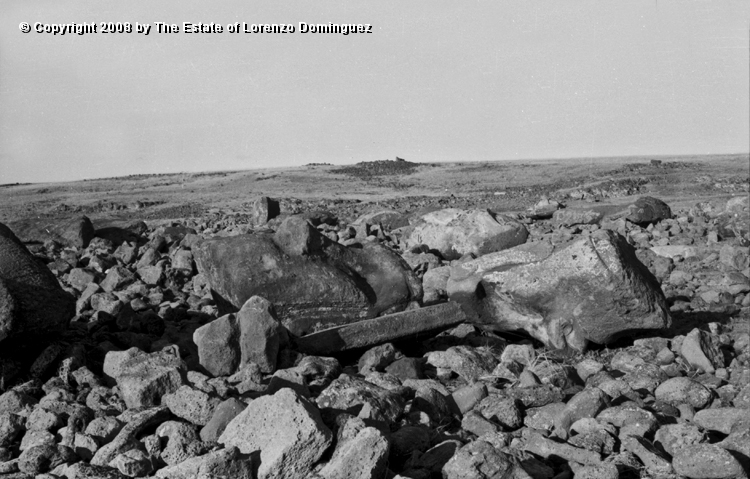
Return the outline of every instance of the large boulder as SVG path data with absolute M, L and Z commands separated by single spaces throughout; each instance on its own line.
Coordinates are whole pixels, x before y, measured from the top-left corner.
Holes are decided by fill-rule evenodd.
M 0 225 L 0 290 L 0 343 L 11 337 L 34 335 L 49 335 L 61 331 L 75 315 L 75 299 L 61 288 L 53 273 L 41 262 L 37 260 L 5 225 Z
M 607 230 L 599 230 L 590 236 L 582 239 L 538 262 L 524 264 L 498 271 L 487 271 L 472 275 L 469 271 L 451 273 L 462 276 L 459 289 L 453 292 L 451 299 L 462 302 L 466 311 L 480 324 L 498 331 L 523 330 L 552 348 L 584 350 L 588 341 L 604 345 L 628 331 L 667 328 L 670 324 L 669 309 L 658 282 L 643 264 L 639 262 L 633 249 L 621 235 Z
M 357 320 L 403 310 L 410 301 L 422 299 L 422 290 L 420 282 L 404 261 L 394 252 L 380 245 L 367 243 L 358 248 L 349 248 L 334 242 L 322 235 L 302 217 L 291 216 L 282 222 L 275 234 L 262 233 L 206 240 L 195 246 L 193 250 L 198 270 L 205 275 L 221 313 L 236 312 L 251 296 L 260 296 L 270 301 L 283 325 L 296 336 Z
M 324 425 L 319 412 L 312 404 L 291 389 L 285 388 L 272 395 L 264 396 L 253 401 L 229 423 L 217 441 L 227 447 L 237 447 L 242 454 L 260 452 L 260 465 L 258 472 L 258 479 L 285 478 L 308 478 L 312 466 L 318 461 L 330 444 L 332 439 L 331 431 Z
M 468 253 L 480 255 L 503 250 L 524 243 L 528 236 L 528 231 L 523 224 L 516 220 L 507 216 L 495 214 L 487 210 L 464 210 L 451 208 L 436 211 L 423 215 L 405 238 L 406 246 L 410 248 L 424 244 L 430 248 L 439 251 L 444 258 L 449 260 L 456 259 Z

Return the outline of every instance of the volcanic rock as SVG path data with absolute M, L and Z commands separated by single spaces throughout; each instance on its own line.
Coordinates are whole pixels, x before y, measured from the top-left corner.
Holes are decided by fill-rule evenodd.
M 468 309 L 474 309 L 477 323 L 499 331 L 524 330 L 550 347 L 561 349 L 568 347 L 579 350 L 585 349 L 588 340 L 604 345 L 627 331 L 666 328 L 671 322 L 667 303 L 656 279 L 636 257 L 633 250 L 623 237 L 614 232 L 599 230 L 589 237 L 580 240 L 540 262 L 517 266 L 506 271 L 491 272 L 473 277 L 481 294 L 475 304 L 468 303 Z
M 61 288 L 53 273 L 42 263 L 35 259 L 13 234 L 5 227 L 0 230 L 0 343 L 11 337 L 38 335 L 42 337 L 61 331 L 75 314 L 75 299 Z
M 218 442 L 227 446 L 235 446 L 244 454 L 260 451 L 261 464 L 258 473 L 259 479 L 284 478 L 305 478 L 309 474 L 311 466 L 318 460 L 329 445 L 332 437 L 330 430 L 323 424 L 318 411 L 308 401 L 289 389 L 283 389 L 272 396 L 264 396 L 251 402 L 246 409 L 231 421 L 219 438 Z
M 363 244 L 361 248 L 348 248 L 330 240 L 301 218 L 292 216 L 285 220 L 274 235 L 263 233 L 207 240 L 195 246 L 194 253 L 198 270 L 205 275 L 211 286 L 212 292 L 222 312 L 236 311 L 252 296 L 262 296 L 272 303 L 283 325 L 292 333 L 298 335 L 404 308 L 410 301 L 421 299 L 422 291 L 419 281 L 400 257 L 385 247 L 372 243 Z

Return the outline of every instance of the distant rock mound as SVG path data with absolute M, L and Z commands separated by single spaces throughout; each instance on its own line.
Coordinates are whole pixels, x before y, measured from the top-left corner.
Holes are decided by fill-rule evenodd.
M 381 160 L 369 162 L 361 162 L 354 165 L 336 169 L 334 172 L 359 177 L 383 176 L 400 175 L 405 175 L 413 173 L 420 164 L 411 162 L 399 158 L 396 160 Z

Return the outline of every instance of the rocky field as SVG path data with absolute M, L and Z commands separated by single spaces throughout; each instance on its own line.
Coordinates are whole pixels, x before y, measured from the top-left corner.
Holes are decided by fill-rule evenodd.
M 0 477 L 17 478 L 446 478 L 747 478 L 750 468 L 750 221 L 748 156 L 736 155 L 705 158 L 646 158 L 490 163 L 419 164 L 400 159 L 340 167 L 322 164 L 290 169 L 139 176 L 56 184 L 2 185 L 0 196 Z

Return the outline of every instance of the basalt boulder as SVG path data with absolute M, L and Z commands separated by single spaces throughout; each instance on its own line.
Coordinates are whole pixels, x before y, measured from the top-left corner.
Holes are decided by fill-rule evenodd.
M 8 338 L 33 335 L 48 335 L 61 331 L 75 314 L 75 299 L 61 288 L 53 273 L 43 263 L 36 259 L 5 225 L 0 225 L 0 343 L 5 342 Z
M 198 270 L 205 275 L 222 314 L 236 312 L 251 296 L 260 296 L 270 301 L 283 325 L 295 336 L 354 321 L 402 310 L 412 301 L 421 301 L 422 289 L 419 280 L 400 256 L 380 244 L 366 243 L 358 247 L 347 247 L 332 241 L 318 232 L 309 222 L 298 216 L 290 216 L 282 222 L 275 233 L 260 233 L 205 240 L 194 247 L 193 252 Z
M 410 248 L 424 244 L 429 248 L 439 251 L 444 258 L 449 260 L 456 259 L 466 254 L 482 255 L 516 246 L 525 242 L 529 233 L 524 225 L 511 217 L 495 214 L 487 210 L 464 210 L 452 208 L 435 211 L 424 215 L 412 227 L 405 239 L 406 247 Z
M 459 276 L 450 299 L 461 302 L 467 312 L 477 323 L 498 331 L 523 330 L 552 348 L 584 350 L 589 341 L 605 345 L 628 331 L 668 328 L 671 323 L 668 305 L 657 280 L 637 258 L 633 249 L 621 235 L 607 230 L 599 230 L 540 261 L 519 265 L 508 269 L 475 273 L 454 268 L 450 277 Z

